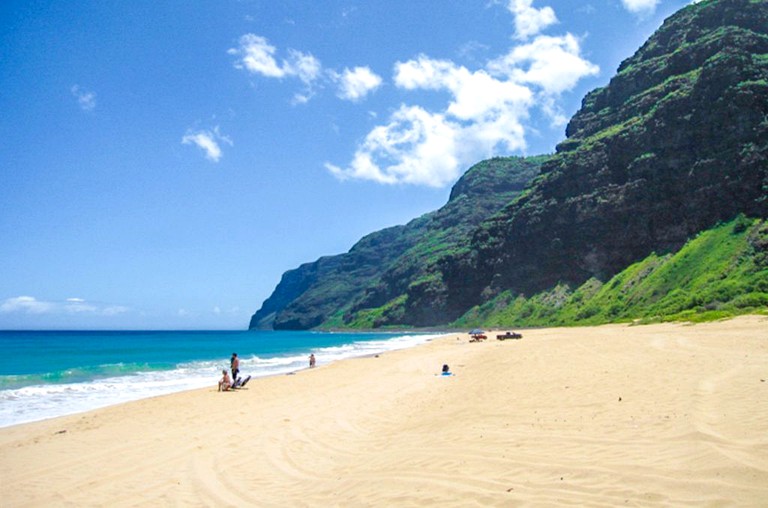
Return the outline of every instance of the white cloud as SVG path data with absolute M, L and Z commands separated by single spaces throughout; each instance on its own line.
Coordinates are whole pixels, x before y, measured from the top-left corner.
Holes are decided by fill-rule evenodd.
M 228 54 L 238 57 L 234 65 L 237 69 L 244 69 L 251 73 L 273 78 L 296 77 L 306 86 L 305 92 L 295 94 L 293 100 L 294 105 L 307 102 L 314 93 L 312 88 L 313 84 L 322 74 L 322 66 L 320 61 L 310 54 L 306 54 L 293 49 L 288 49 L 288 57 L 280 62 L 275 58 L 276 48 L 270 44 L 264 37 L 249 33 L 240 37 L 238 47 L 229 49 Z
M 47 302 L 40 301 L 33 297 L 27 296 L 18 296 L 20 297 L 9 298 L 0 303 L 0 312 L 7 313 L 25 313 L 40 314 L 49 312 L 54 308 L 54 304 Z
M 457 152 L 456 142 L 460 127 L 456 124 L 446 120 L 442 115 L 430 113 L 418 106 L 403 106 L 393 115 L 389 124 L 374 128 L 367 136 L 361 147 L 357 151 L 349 168 L 343 169 L 328 163 L 325 167 L 341 179 L 353 178 L 371 180 L 386 184 L 403 183 L 442 186 L 452 180 L 456 174 L 458 163 L 454 154 Z M 382 167 L 374 159 L 387 162 Z
M 451 183 L 467 165 L 502 151 L 507 153 L 525 149 L 526 121 L 534 110 L 541 112 L 555 125 L 562 125 L 567 120 L 559 107 L 559 97 L 587 76 L 595 75 L 599 68 L 581 56 L 580 40 L 569 33 L 559 36 L 543 36 L 540 32 L 559 21 L 551 7 L 535 8 L 532 0 L 504 0 L 514 19 L 516 44 L 505 54 L 470 67 L 421 55 L 407 61 L 395 63 L 393 74 L 394 85 L 403 91 L 433 91 L 446 93 L 448 98 L 442 106 L 427 109 L 419 105 L 404 103 L 370 132 L 358 145 L 350 163 L 345 167 L 328 162 L 324 166 L 339 179 L 365 179 L 387 184 L 407 183 L 440 187 Z M 278 61 L 278 50 L 263 37 L 247 33 L 240 38 L 239 46 L 227 51 L 238 58 L 234 65 L 251 73 L 273 78 L 297 77 L 305 86 L 305 90 L 293 97 L 294 104 L 307 102 L 325 79 L 336 83 L 338 98 L 358 102 L 383 84 L 383 79 L 366 66 L 347 68 L 340 73 L 324 70 L 315 56 L 288 49 L 287 58 Z M 188 143 L 197 143 L 212 160 L 218 160 L 220 152 L 214 136 L 189 133 Z
M 431 90 L 448 92 L 450 98 L 441 110 L 429 112 L 422 107 L 403 105 L 392 115 L 388 123 L 375 127 L 358 147 L 350 164 L 346 169 L 326 162 L 326 168 L 339 179 L 365 179 L 387 184 L 406 183 L 439 187 L 451 183 L 468 164 L 492 155 L 500 150 L 509 152 L 526 148 L 524 123 L 534 108 L 549 116 L 553 124 L 561 125 L 566 119 L 557 106 L 557 98 L 564 92 L 574 87 L 581 78 L 598 73 L 598 67 L 581 57 L 579 40 L 570 34 L 559 37 L 538 36 L 529 43 L 514 47 L 505 55 L 486 63 L 485 68 L 472 70 L 447 60 L 436 60 L 423 55 L 409 61 L 396 63 L 393 78 L 396 86 L 405 90 Z
M 64 310 L 69 313 L 94 313 L 98 311 L 97 307 L 86 302 L 82 299 L 78 298 L 71 298 L 67 299 L 63 306 Z
M 382 83 L 382 78 L 373 72 L 367 67 L 356 67 L 353 69 L 346 69 L 340 74 L 333 73 L 333 75 L 338 84 L 338 89 L 337 96 L 342 99 L 349 100 L 355 102 L 359 101 L 378 88 Z
M 80 298 L 69 298 L 62 302 L 42 301 L 30 296 L 20 296 L 18 297 L 8 298 L 0 303 L 0 313 L 43 314 L 85 314 L 105 316 L 111 316 L 130 311 L 128 307 L 116 305 L 104 306 L 96 304 L 91 304 Z
M 268 43 L 266 38 L 252 34 L 245 34 L 239 39 L 240 47 L 229 49 L 227 53 L 240 57 L 235 64 L 236 68 L 243 69 L 269 77 L 274 77 L 279 78 L 284 76 L 285 72 L 281 66 L 279 66 L 273 56 L 276 50 L 276 48 Z
M 228 309 L 222 309 L 219 305 L 215 305 L 212 310 L 213 313 L 218 316 L 223 315 L 236 315 L 240 313 L 240 309 L 238 306 L 232 307 Z
M 223 135 L 219 132 L 218 126 L 211 130 L 190 131 L 182 137 L 181 144 L 194 144 L 203 150 L 206 154 L 206 158 L 214 162 L 218 162 L 221 158 L 223 154 L 219 142 L 223 142 L 233 146 L 232 141 L 227 137 Z
M 533 0 L 509 0 L 508 9 L 514 15 L 515 31 L 515 37 L 519 39 L 525 39 L 538 34 L 545 28 L 558 22 L 557 18 L 554 11 L 551 7 L 544 7 L 540 9 L 532 7 Z
M 457 55 L 462 58 L 472 60 L 474 61 L 478 55 L 487 52 L 490 48 L 490 46 L 481 43 L 477 41 L 470 41 L 463 44 L 457 51 Z
M 101 310 L 101 314 L 105 316 L 112 316 L 128 312 L 130 309 L 129 307 L 117 305 L 113 305 L 105 307 Z
M 289 59 L 283 62 L 283 69 L 286 75 L 298 77 L 304 84 L 309 84 L 315 80 L 320 76 L 322 68 L 321 62 L 310 54 L 305 54 L 297 50 L 289 49 Z
M 395 66 L 395 85 L 410 90 L 417 89 L 448 90 L 453 98 L 446 111 L 449 115 L 461 120 L 477 120 L 496 115 L 500 111 L 511 108 L 516 109 L 530 101 L 532 95 L 528 89 L 510 80 L 504 81 L 495 79 L 484 70 L 470 71 L 466 68 L 445 60 L 434 60 L 422 55 L 416 59 L 404 63 L 398 62 Z
M 540 36 L 528 44 L 517 46 L 504 56 L 494 60 L 488 64 L 489 69 L 495 74 L 504 76 L 519 83 L 533 85 L 539 88 L 546 95 L 559 94 L 574 87 L 579 80 L 586 76 L 595 75 L 600 71 L 598 67 L 580 56 L 580 47 L 579 40 L 570 33 L 560 37 Z
M 77 100 L 79 105 L 82 110 L 89 112 L 94 110 L 96 106 L 96 94 L 91 91 L 87 91 L 83 89 L 78 85 L 73 85 L 70 90 L 72 94 Z
M 659 4 L 660 0 L 621 0 L 622 3 L 627 10 L 633 13 L 638 14 L 652 14 L 655 10 L 657 5 Z

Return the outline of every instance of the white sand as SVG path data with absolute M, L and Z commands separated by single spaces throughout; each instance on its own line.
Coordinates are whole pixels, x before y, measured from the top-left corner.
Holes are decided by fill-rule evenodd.
M 528 330 L 522 340 L 468 342 L 468 336 L 453 335 L 416 348 L 342 362 L 293 375 L 253 380 L 245 390 L 225 394 L 208 389 L 140 401 L 79 415 L 0 429 L 0 506 L 32 506 L 436 506 L 768 506 L 768 317 L 752 316 L 697 326 L 675 324 Z M 437 376 L 443 363 L 449 364 L 456 376 Z

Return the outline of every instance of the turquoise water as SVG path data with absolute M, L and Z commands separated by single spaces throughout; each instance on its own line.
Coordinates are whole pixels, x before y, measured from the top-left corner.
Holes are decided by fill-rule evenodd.
M 208 386 L 215 386 L 223 368 L 228 368 L 231 354 L 236 351 L 241 361 L 241 374 L 256 377 L 288 373 L 306 367 L 309 354 L 315 353 L 318 366 L 342 359 L 409 347 L 428 341 L 435 334 L 285 332 L 263 331 L 163 331 L 156 332 L 120 331 L 0 331 L 0 427 L 80 412 L 128 401 Z

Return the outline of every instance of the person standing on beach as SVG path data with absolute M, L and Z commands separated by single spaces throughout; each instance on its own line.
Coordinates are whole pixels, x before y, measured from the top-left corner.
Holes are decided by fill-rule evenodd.
M 309 358 L 309 366 L 310 368 L 314 368 L 316 362 L 314 354 L 312 353 Z
M 232 382 L 236 382 L 239 371 L 239 359 L 237 355 L 237 353 L 233 353 L 232 352 L 231 363 Z

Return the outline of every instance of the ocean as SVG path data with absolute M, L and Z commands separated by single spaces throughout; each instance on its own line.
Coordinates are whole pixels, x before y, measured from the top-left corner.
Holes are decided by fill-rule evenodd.
M 215 387 L 223 369 L 228 369 L 232 352 L 238 353 L 241 376 L 259 377 L 284 374 L 308 367 L 308 355 L 314 352 L 318 366 L 342 359 L 411 347 L 428 341 L 438 335 L 427 333 L 348 333 L 249 331 L 0 331 L 0 427 L 41 420 L 90 410 L 129 401 L 203 387 Z

